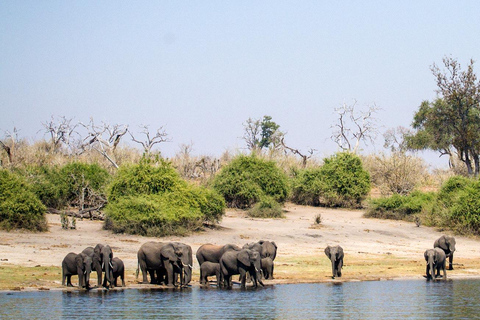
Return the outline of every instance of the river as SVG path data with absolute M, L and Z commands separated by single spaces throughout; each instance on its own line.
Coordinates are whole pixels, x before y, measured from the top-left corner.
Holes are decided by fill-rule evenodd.
M 456 280 L 443 281 L 398 280 L 392 281 L 349 282 L 306 284 L 287 284 L 266 286 L 265 288 L 240 290 L 238 287 L 231 290 L 219 290 L 213 287 L 208 289 L 196 287 L 182 289 L 146 290 L 141 289 L 73 291 L 0 292 L 0 319 L 194 319 L 441 319 L 470 319 L 480 317 L 480 280 Z

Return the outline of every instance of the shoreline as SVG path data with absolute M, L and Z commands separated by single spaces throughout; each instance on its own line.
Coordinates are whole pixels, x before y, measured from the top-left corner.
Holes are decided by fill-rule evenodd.
M 159 238 L 112 233 L 103 229 L 102 221 L 77 220 L 77 230 L 62 230 L 59 215 L 47 214 L 49 231 L 45 233 L 30 233 L 22 231 L 0 231 L 0 291 L 37 290 L 68 290 L 61 286 L 61 262 L 68 252 L 81 252 L 84 248 L 101 243 L 110 245 L 115 256 L 123 260 L 125 265 L 127 287 L 147 289 L 136 284 L 135 271 L 137 267 L 137 252 L 142 244 L 149 241 L 182 242 L 191 246 L 194 253 L 204 243 L 222 244 L 231 243 L 241 246 L 246 243 L 262 240 L 275 241 L 278 247 L 277 257 L 275 261 L 274 280 L 266 280 L 265 284 L 325 283 L 332 282 L 409 280 L 422 279 L 425 272 L 424 251 L 433 247 L 433 242 L 445 233 L 429 227 L 419 227 L 410 222 L 364 218 L 362 210 L 350 210 L 300 206 L 286 203 L 284 219 L 264 219 L 248 218 L 242 210 L 228 210 L 217 228 L 209 229 L 182 237 L 174 236 Z M 447 279 L 480 278 L 480 239 L 456 236 L 457 248 L 454 257 L 454 270 L 447 272 Z M 342 279 L 331 280 L 331 263 L 323 252 L 326 245 L 342 245 L 345 254 Z M 195 256 L 192 285 L 198 285 L 199 268 Z M 322 218 L 322 225 L 314 225 L 315 217 L 320 214 Z M 96 273 L 91 274 L 92 285 L 96 285 Z M 73 282 L 78 280 L 74 275 Z

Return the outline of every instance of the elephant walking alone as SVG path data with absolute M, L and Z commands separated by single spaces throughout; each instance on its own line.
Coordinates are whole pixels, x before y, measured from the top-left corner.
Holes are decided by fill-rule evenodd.
M 331 260 L 332 270 L 332 276 L 333 280 L 336 277 L 341 277 L 342 273 L 341 268 L 342 270 L 343 264 L 344 254 L 343 249 L 342 247 L 337 245 L 338 246 L 327 246 L 325 249 L 325 253 L 327 257 Z
M 455 247 L 456 243 L 455 238 L 451 236 L 442 235 L 441 237 L 434 242 L 434 248 L 438 248 L 442 249 L 445 253 L 446 257 L 450 258 L 449 259 L 449 266 L 448 270 L 453 270 L 453 256 L 454 252 L 456 249 Z

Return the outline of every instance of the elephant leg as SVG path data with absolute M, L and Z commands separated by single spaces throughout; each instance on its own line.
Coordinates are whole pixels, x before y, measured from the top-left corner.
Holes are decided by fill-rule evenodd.
M 224 274 L 224 286 L 227 288 L 231 289 L 232 287 L 231 275 L 227 275 L 225 276 Z
M 166 267 L 165 265 L 166 273 L 166 279 L 167 277 L 166 285 L 170 287 L 174 287 L 174 272 L 172 263 L 166 262 Z
M 242 289 L 246 288 L 246 272 L 243 270 L 238 271 L 240 272 L 241 286 Z
M 66 276 L 67 280 L 67 287 L 73 287 L 72 283 L 71 282 L 71 275 L 68 275 Z
M 449 266 L 448 270 L 453 270 L 453 254 L 452 252 L 449 256 Z

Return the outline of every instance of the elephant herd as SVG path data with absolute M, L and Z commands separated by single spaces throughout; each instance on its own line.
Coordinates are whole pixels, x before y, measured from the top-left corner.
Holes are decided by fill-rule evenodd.
M 90 279 L 90 274 L 93 270 L 97 272 L 97 286 L 101 284 L 105 287 L 109 288 L 117 286 L 117 278 L 120 277 L 122 281 L 122 286 L 125 286 L 124 275 L 125 277 L 125 270 L 123 261 L 116 257 L 114 259 L 112 250 L 109 245 L 98 244 L 94 247 L 86 247 L 82 252 L 78 254 L 71 252 L 66 255 L 62 262 L 62 285 L 73 286 L 71 282 L 71 275 L 79 275 L 78 287 L 81 288 L 90 289 L 89 281 Z M 103 278 L 103 272 L 105 275 Z
M 209 244 L 202 244 L 195 253 L 200 269 L 200 286 L 208 285 L 208 277 L 215 276 L 218 288 L 232 288 L 232 276 L 239 275 L 239 280 L 242 288 L 246 287 L 247 280 L 252 282 L 253 287 L 260 285 L 264 286 L 262 279 L 273 279 L 274 263 L 277 252 L 277 245 L 272 241 L 260 241 L 245 244 L 242 248 L 234 244 L 219 245 Z M 171 287 L 183 287 L 188 285 L 192 279 L 193 259 L 192 249 L 189 245 L 178 242 L 152 242 L 143 243 L 137 253 L 138 265 L 136 273 L 137 279 L 140 271 L 142 272 L 142 283 L 161 284 Z M 78 288 L 90 289 L 89 281 L 91 272 L 97 271 L 97 284 L 107 288 L 117 287 L 117 277 L 122 279 L 122 286 L 125 286 L 125 270 L 123 260 L 113 256 L 112 248 L 108 245 L 97 244 L 95 248 L 87 247 L 79 255 L 72 252 L 67 255 L 62 262 L 62 285 L 72 286 L 71 275 L 79 275 Z M 440 276 L 440 270 L 443 270 L 443 279 L 446 279 L 446 258 L 449 257 L 449 270 L 453 270 L 453 254 L 455 250 L 455 238 L 445 235 L 434 241 L 434 248 L 425 251 L 424 256 L 427 263 L 426 272 L 426 279 L 435 279 Z M 341 277 L 344 257 L 343 247 L 338 246 L 327 246 L 324 251 L 327 257 L 331 260 L 332 270 L 332 278 Z M 147 274 L 151 277 L 149 282 Z

